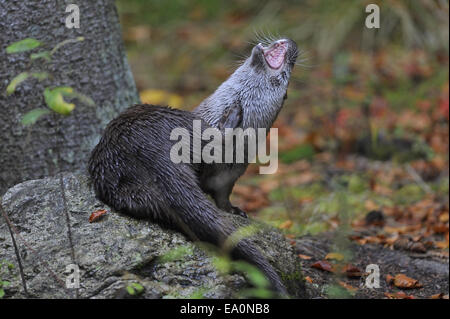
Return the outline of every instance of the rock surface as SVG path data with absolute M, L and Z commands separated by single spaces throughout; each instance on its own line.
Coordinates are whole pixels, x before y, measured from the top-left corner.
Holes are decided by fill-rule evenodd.
M 65 212 L 59 176 L 21 183 L 8 190 L 2 199 L 2 205 L 22 238 L 15 236 L 21 255 L 29 297 L 42 298 L 99 298 L 131 297 L 126 288 L 136 282 L 145 289 L 137 295 L 142 298 L 181 298 L 199 294 L 207 298 L 220 298 L 239 297 L 239 291 L 249 286 L 243 276 L 236 273 L 222 274 L 212 265 L 212 259 L 207 253 L 178 233 L 164 229 L 155 224 L 142 220 L 136 220 L 112 211 L 107 206 L 96 200 L 87 175 L 66 173 L 62 175 L 67 203 Z M 306 297 L 301 267 L 292 247 L 279 232 L 266 227 L 252 237 L 270 261 L 284 278 L 291 293 L 297 297 Z M 6 222 L 2 216 L 0 220 L 0 260 L 3 264 L 0 270 L 0 279 L 10 281 L 5 290 L 7 298 L 25 298 L 13 245 Z M 69 264 L 77 264 L 80 271 L 80 289 L 65 289 L 64 284 L 70 275 L 66 269 Z M 180 248 L 189 253 L 163 262 L 159 258 Z M 97 222 L 89 223 L 91 213 L 100 209 L 107 209 L 107 214 Z M 246 226 L 250 221 L 226 213 L 227 218 L 237 225 Z M 70 229 L 73 247 L 70 243 L 67 216 L 70 221 Z M 15 265 L 10 270 L 6 264 Z M 72 258 L 72 246 L 74 254 L 74 262 Z

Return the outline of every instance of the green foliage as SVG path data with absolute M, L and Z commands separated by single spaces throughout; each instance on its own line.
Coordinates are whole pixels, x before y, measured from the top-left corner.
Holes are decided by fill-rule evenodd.
M 51 61 L 51 56 L 50 51 L 42 51 L 37 53 L 33 53 L 30 55 L 30 59 L 32 60 L 41 59 L 41 58 L 49 62 Z
M 288 164 L 299 160 L 306 159 L 310 159 L 314 156 L 315 152 L 313 147 L 309 144 L 302 144 L 288 151 L 282 152 L 280 154 L 280 160 L 284 163 Z
M 238 242 L 245 238 L 248 238 L 255 234 L 258 230 L 258 228 L 254 225 L 253 224 L 240 228 L 233 233 L 228 237 L 223 245 L 224 249 L 228 251 L 230 251 L 236 246 Z
M 45 108 L 37 108 L 28 112 L 23 116 L 21 121 L 22 125 L 26 126 L 34 124 L 41 116 L 51 113 L 49 112 L 51 111 Z
M 193 293 L 187 296 L 186 299 L 202 299 L 204 298 L 204 294 L 208 291 L 206 290 L 208 289 L 201 287 L 197 289 L 193 292 Z
M 34 124 L 41 116 L 49 114 L 51 110 L 62 115 L 69 115 L 75 108 L 75 104 L 67 102 L 64 97 L 71 99 L 77 99 L 82 103 L 89 106 L 94 106 L 95 104 L 91 98 L 74 90 L 73 88 L 61 86 L 52 88 L 46 87 L 43 93 L 45 101 L 49 109 L 37 108 L 28 112 L 23 116 L 21 121 L 22 125 L 26 126 Z M 23 72 L 13 78 L 7 87 L 6 92 L 8 96 L 14 93 L 18 85 L 31 77 L 41 81 L 52 77 L 47 71 L 40 71 L 38 72 Z M 59 43 L 50 51 L 47 50 L 36 53 L 30 55 L 30 62 L 37 60 L 42 59 L 47 63 L 51 63 L 53 54 L 60 48 L 66 44 L 84 41 L 84 37 L 76 37 L 78 38 L 65 40 Z M 29 38 L 10 44 L 5 51 L 9 54 L 29 51 L 44 44 L 35 39 Z
M 30 77 L 32 77 L 40 81 L 41 81 L 49 77 L 49 74 L 46 72 L 35 72 L 31 73 L 27 72 L 22 72 L 11 80 L 9 86 L 8 84 L 6 91 L 8 96 L 15 92 L 16 87 Z
M 166 253 L 158 258 L 161 263 L 173 262 L 171 261 L 181 260 L 186 256 L 194 254 L 193 253 L 193 247 L 190 245 L 185 245 L 170 250 Z
M 3 275 L 4 277 L 6 273 L 9 272 L 14 269 L 14 265 L 10 263 L 5 260 L 0 260 L 0 299 L 2 299 L 5 295 L 5 288 L 8 286 L 10 286 L 10 282 L 2 279 Z
M 144 288 L 141 284 L 137 283 L 131 283 L 126 287 L 127 293 L 133 296 L 137 296 L 143 293 L 145 289 Z
M 349 179 L 348 184 L 348 190 L 353 193 L 361 193 L 367 190 L 369 186 L 368 183 L 367 179 L 364 179 L 360 177 L 360 176 L 356 174 L 352 174 Z
M 29 73 L 27 72 L 22 72 L 12 79 L 7 87 L 6 91 L 7 95 L 9 95 L 13 93 L 18 85 L 24 81 L 29 77 Z
M 256 267 L 246 262 L 241 261 L 237 261 L 232 263 L 232 266 L 234 270 L 239 271 L 246 273 L 247 277 L 251 284 L 258 288 L 269 288 L 269 283 L 268 281 L 261 271 Z
M 59 87 L 52 89 L 46 88 L 44 91 L 44 95 L 45 101 L 49 108 L 58 113 L 64 115 L 69 115 L 76 106 L 72 103 L 68 103 L 64 100 L 63 96 L 69 96 L 74 90 L 70 87 Z
M 39 41 L 35 39 L 31 38 L 27 38 L 14 43 L 13 43 L 6 48 L 6 51 L 8 54 L 17 53 L 28 51 L 33 49 L 42 45 L 43 44 Z
M 348 290 L 343 287 L 342 287 L 338 285 L 334 284 L 332 285 L 328 285 L 324 287 L 325 294 L 330 298 L 335 299 L 347 299 L 352 297 L 352 293 Z

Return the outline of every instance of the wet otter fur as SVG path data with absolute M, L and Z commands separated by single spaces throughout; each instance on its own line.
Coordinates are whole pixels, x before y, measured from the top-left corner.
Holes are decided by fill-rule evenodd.
M 275 120 L 283 104 L 291 72 L 298 54 L 296 43 L 287 39 L 281 39 L 266 45 L 259 44 L 254 47 L 250 56 L 213 94 L 206 99 L 192 112 L 178 110 L 160 106 L 138 105 L 129 108 L 108 125 L 100 141 L 91 154 L 88 169 L 98 198 L 117 211 L 136 217 L 149 219 L 182 232 L 194 240 L 206 241 L 219 246 L 236 230 L 226 220 L 218 217 L 223 210 L 232 213 L 244 214 L 237 208 L 232 206 L 229 199 L 234 183 L 244 172 L 249 163 L 216 164 L 196 163 L 173 163 L 169 155 L 172 147 L 176 141 L 170 140 L 171 132 L 176 128 L 185 128 L 193 136 L 193 121 L 202 119 L 202 129 L 210 127 L 221 129 L 228 128 L 264 128 L 269 129 Z M 274 290 L 283 296 L 288 296 L 287 291 L 278 274 L 254 244 L 248 239 L 243 238 L 234 247 L 232 253 L 235 258 L 243 259 L 257 266 L 268 278 Z M 208 193 L 215 201 L 216 205 L 208 199 Z

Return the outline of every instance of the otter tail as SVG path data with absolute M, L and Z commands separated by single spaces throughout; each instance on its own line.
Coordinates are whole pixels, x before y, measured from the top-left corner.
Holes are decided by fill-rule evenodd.
M 112 189 L 105 181 L 95 177 L 95 173 L 91 169 L 91 175 L 94 181 L 94 185 L 98 198 L 116 210 L 135 217 L 144 218 L 149 218 L 154 221 L 178 230 L 184 233 L 192 239 L 208 242 L 220 247 L 227 239 L 231 235 L 237 230 L 223 215 L 228 213 L 223 212 L 211 202 L 196 183 L 196 179 L 191 170 L 176 169 L 177 165 L 166 166 L 166 170 L 160 170 L 161 175 L 170 171 L 177 178 L 160 176 L 157 180 L 148 176 L 144 180 L 151 182 L 143 183 L 142 179 L 135 180 L 131 183 L 124 182 Z M 233 258 L 242 259 L 258 267 L 265 275 L 276 292 L 283 296 L 288 296 L 287 291 L 278 274 L 256 246 L 251 240 L 243 238 L 232 249 Z M 178 171 L 173 173 L 172 169 Z
M 176 185 L 171 185 L 170 189 L 166 189 L 166 197 L 165 204 L 170 203 L 168 207 L 164 207 L 170 219 L 169 222 L 186 234 L 193 240 L 205 241 L 220 246 L 237 230 L 226 218 L 222 217 L 225 213 L 215 206 L 206 196 L 198 185 L 193 184 L 194 178 L 190 179 L 187 175 L 186 178 L 181 177 L 176 179 Z M 242 259 L 258 267 L 265 275 L 271 284 L 273 289 L 282 296 L 288 296 L 287 290 L 282 282 L 280 277 L 272 266 L 262 254 L 257 246 L 250 239 L 242 238 L 232 249 L 232 256 L 237 259 Z M 182 174 L 188 171 L 182 170 L 176 174 Z

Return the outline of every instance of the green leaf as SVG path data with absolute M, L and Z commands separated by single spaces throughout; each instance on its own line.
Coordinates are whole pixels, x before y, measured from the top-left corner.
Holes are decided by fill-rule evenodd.
M 50 113 L 50 110 L 45 108 L 37 108 L 28 112 L 23 116 L 21 121 L 22 125 L 26 126 L 34 124 L 41 116 L 45 115 Z
M 4 290 L 0 288 L 0 299 L 4 297 L 5 294 Z
M 23 72 L 18 75 L 12 80 L 11 81 L 6 90 L 7 94 L 7 95 L 11 95 L 15 90 L 19 84 L 20 84 L 24 81 L 30 76 L 37 79 L 41 81 L 49 77 L 49 74 L 46 72 L 37 72 L 33 73 Z
M 6 90 L 7 95 L 11 95 L 15 90 L 18 85 L 27 79 L 30 75 L 28 72 L 22 72 L 11 80 L 11 81 L 7 87 Z
M 127 292 L 131 295 L 135 295 L 135 291 L 133 287 L 130 285 L 126 287 Z
M 269 282 L 260 270 L 254 266 L 246 262 L 238 261 L 233 263 L 233 268 L 236 270 L 240 271 L 245 272 L 249 280 L 255 287 L 260 288 L 264 288 L 269 287 Z
M 72 103 L 68 103 L 64 100 L 63 96 L 68 96 L 73 93 L 73 89 L 70 87 L 58 87 L 53 89 L 46 88 L 44 91 L 44 95 L 45 101 L 49 108 L 58 113 L 64 115 L 68 115 L 72 112 L 76 105 Z
M 47 61 L 51 61 L 51 56 L 50 51 L 42 51 L 37 53 L 33 53 L 30 55 L 30 59 L 32 60 L 39 59 L 41 58 L 46 60 Z
M 131 283 L 132 288 L 133 287 L 137 294 L 141 294 L 144 290 L 144 287 L 138 283 Z
M 23 52 L 34 49 L 34 48 L 39 47 L 42 43 L 39 41 L 35 39 L 31 38 L 27 38 L 20 41 L 16 42 L 13 43 L 6 48 L 6 52 L 9 54 L 14 53 Z
M 49 74 L 46 72 L 34 72 L 36 73 L 32 73 L 31 76 L 39 80 L 40 81 L 41 81 L 49 77 Z

